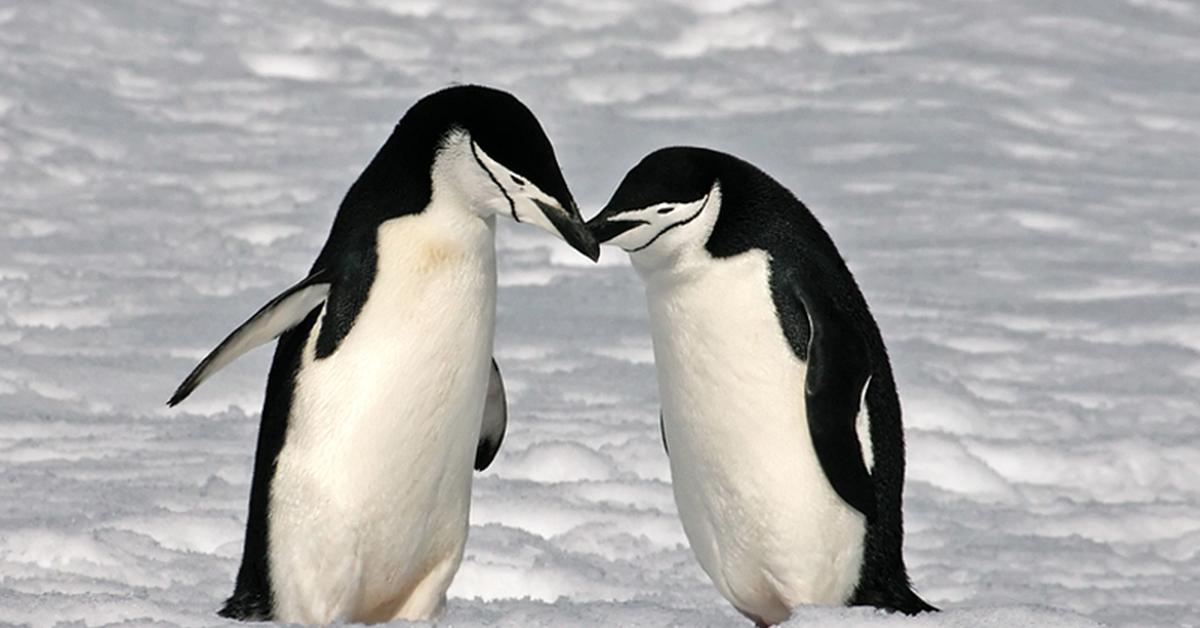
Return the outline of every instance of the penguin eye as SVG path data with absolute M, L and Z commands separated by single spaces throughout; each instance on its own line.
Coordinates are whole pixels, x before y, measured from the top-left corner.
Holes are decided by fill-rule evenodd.
M 663 215 L 672 212 L 677 207 L 672 205 L 661 209 L 657 210 L 657 214 Z
M 527 183 L 524 179 L 516 175 L 510 175 L 511 180 L 518 186 L 523 186 Z

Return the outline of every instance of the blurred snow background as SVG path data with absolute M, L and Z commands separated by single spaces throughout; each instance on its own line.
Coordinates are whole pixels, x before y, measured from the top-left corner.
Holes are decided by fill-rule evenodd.
M 512 1 L 43 1 L 0 1 L 0 624 L 213 625 L 237 567 L 259 405 L 270 351 L 258 350 L 210 382 L 176 412 L 162 405 L 175 385 L 224 334 L 308 269 L 343 193 L 415 98 L 451 82 L 482 82 L 514 91 L 541 116 L 586 215 L 598 209 L 626 169 L 656 146 L 690 142 L 728 150 L 759 164 L 797 192 L 831 231 L 868 297 L 893 355 L 908 427 L 907 557 L 916 587 L 947 613 L 908 620 L 861 609 L 801 609 L 796 626 L 1200 626 L 1200 5 L 1190 0 L 989 1 L 567 0 L 535 4 Z M 505 224 L 500 230 L 501 284 L 497 354 L 509 386 L 511 422 L 505 449 L 476 484 L 472 534 L 444 624 L 459 626 L 749 626 L 722 600 L 693 561 L 676 518 L 658 434 L 656 392 L 640 287 L 622 255 L 607 250 L 599 268 L 539 232 Z

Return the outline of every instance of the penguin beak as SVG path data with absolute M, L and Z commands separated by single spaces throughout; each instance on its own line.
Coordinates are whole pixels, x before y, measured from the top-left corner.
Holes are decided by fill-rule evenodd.
M 599 244 L 582 219 L 577 208 L 571 203 L 561 207 L 549 204 L 534 198 L 532 200 L 554 227 L 565 242 L 593 261 L 598 261 L 599 255 Z
M 643 220 L 630 220 L 618 218 L 619 213 L 607 207 L 585 224 L 599 243 L 605 243 L 634 228 L 648 223 Z

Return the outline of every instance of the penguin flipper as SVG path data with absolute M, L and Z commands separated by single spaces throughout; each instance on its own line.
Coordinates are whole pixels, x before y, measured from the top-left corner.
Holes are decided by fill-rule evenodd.
M 327 299 L 330 288 L 330 273 L 324 270 L 318 270 L 271 300 L 221 342 L 214 350 L 207 355 L 183 381 L 168 402 L 168 406 L 175 406 L 186 398 L 207 378 L 251 349 L 276 338 L 284 332 L 298 324 L 313 310 Z
M 791 295 L 800 301 L 809 323 L 805 388 L 807 421 L 814 448 L 823 471 L 837 495 L 871 521 L 877 515 L 874 486 L 865 462 L 856 427 L 860 406 L 864 402 L 866 387 L 871 379 L 871 359 L 867 343 L 846 313 L 841 310 L 831 295 L 822 290 L 808 288 L 819 285 L 814 277 L 793 277 L 789 284 Z
M 507 407 L 506 396 L 502 377 L 497 363 L 493 357 L 491 364 L 491 368 L 483 414 L 479 442 L 477 448 L 474 466 L 475 470 L 480 471 L 485 470 L 491 463 L 497 454 L 505 436 L 507 421 Z

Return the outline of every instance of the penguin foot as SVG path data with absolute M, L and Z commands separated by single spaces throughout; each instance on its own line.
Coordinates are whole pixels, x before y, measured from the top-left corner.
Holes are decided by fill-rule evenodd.
M 271 605 L 264 596 L 240 589 L 228 598 L 217 614 L 226 618 L 243 621 L 267 621 L 272 619 Z
M 939 609 L 927 603 L 906 585 L 894 587 L 889 590 L 859 590 L 849 605 L 854 606 L 871 606 L 893 612 L 898 612 L 907 615 L 915 615 L 927 612 L 939 612 Z

